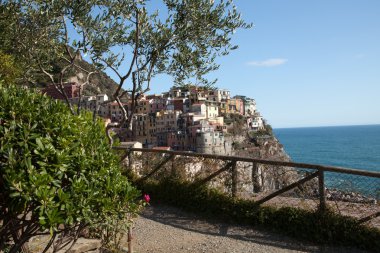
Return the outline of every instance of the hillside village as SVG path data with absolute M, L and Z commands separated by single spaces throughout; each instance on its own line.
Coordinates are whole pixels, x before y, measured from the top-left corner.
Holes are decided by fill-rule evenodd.
M 230 96 L 230 91 L 225 89 L 213 89 L 202 87 L 190 86 L 188 87 L 173 87 L 167 92 L 151 95 L 141 95 L 134 110 L 132 133 L 121 140 L 128 142 L 135 142 L 135 145 L 150 148 L 156 148 L 219 154 L 230 154 L 232 149 L 232 143 L 225 138 L 236 126 L 231 118 L 238 116 L 247 130 L 255 132 L 265 129 L 265 121 L 257 110 L 255 100 L 245 96 Z M 82 96 L 81 107 L 91 111 L 97 110 L 98 115 L 104 118 L 110 123 L 117 125 L 122 121 L 123 117 L 122 109 L 105 94 L 100 94 L 91 96 Z M 76 83 L 67 83 L 64 88 L 72 104 L 79 104 L 79 90 Z M 49 86 L 42 91 L 53 98 L 64 99 L 53 87 Z M 130 113 L 131 103 L 122 103 L 125 109 Z M 122 125 L 118 133 L 125 131 Z

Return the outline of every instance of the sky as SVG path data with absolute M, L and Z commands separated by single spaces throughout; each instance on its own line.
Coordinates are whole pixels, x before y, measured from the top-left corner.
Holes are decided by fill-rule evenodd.
M 234 0 L 236 5 L 242 14 L 243 19 L 254 24 L 252 29 L 238 31 L 234 34 L 233 43 L 239 45 L 239 49 L 218 60 L 221 65 L 220 69 L 209 76 L 218 79 L 216 87 L 230 90 L 232 95 L 246 95 L 256 100 L 258 109 L 273 128 L 323 126 L 380 124 L 380 0 L 286 0 Z M 153 94 L 166 91 L 173 85 L 170 78 L 162 76 L 154 79 L 151 86 Z

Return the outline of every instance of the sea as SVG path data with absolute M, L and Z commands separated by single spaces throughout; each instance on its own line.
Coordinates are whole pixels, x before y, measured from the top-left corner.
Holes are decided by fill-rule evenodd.
M 286 152 L 291 158 L 293 162 L 310 163 L 314 164 L 327 165 L 356 169 L 374 171 L 380 172 L 380 125 L 364 125 L 360 126 L 343 126 L 321 127 L 289 128 L 282 128 L 274 129 L 275 135 L 283 146 Z M 376 195 L 380 194 L 380 179 L 372 179 L 364 177 L 347 175 L 339 175 L 335 173 L 329 173 L 326 177 L 326 184 L 331 188 L 335 188 L 353 190 L 372 195 Z

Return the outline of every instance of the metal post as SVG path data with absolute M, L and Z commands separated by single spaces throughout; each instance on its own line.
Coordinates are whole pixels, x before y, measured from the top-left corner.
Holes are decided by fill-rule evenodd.
M 325 194 L 324 177 L 324 172 L 323 170 L 319 170 L 318 172 L 319 190 L 320 205 L 319 208 L 322 212 L 326 210 L 326 199 Z

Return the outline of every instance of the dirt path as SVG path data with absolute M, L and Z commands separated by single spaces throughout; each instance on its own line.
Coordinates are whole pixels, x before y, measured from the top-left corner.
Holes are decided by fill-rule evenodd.
M 192 214 L 187 213 L 175 208 L 161 205 L 147 207 L 140 218 L 137 221 L 134 230 L 134 248 L 136 253 L 150 252 L 159 253 L 195 252 L 206 253 L 246 253 L 253 252 L 258 253 L 263 252 L 327 252 L 343 252 L 354 253 L 365 252 L 359 250 L 344 248 L 329 247 L 327 248 L 309 244 L 301 243 L 291 238 L 253 229 L 251 227 L 239 226 L 213 221 L 201 219 Z M 126 245 L 126 239 L 122 244 Z

